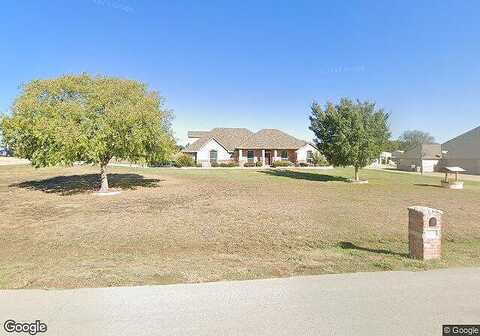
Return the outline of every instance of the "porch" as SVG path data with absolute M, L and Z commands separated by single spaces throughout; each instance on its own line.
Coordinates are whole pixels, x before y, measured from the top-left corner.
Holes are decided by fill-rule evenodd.
M 259 161 L 262 163 L 262 166 L 271 166 L 275 161 L 284 160 L 294 163 L 296 162 L 296 153 L 295 149 L 236 149 L 234 155 L 236 160 L 241 167 L 246 163 L 254 164 Z

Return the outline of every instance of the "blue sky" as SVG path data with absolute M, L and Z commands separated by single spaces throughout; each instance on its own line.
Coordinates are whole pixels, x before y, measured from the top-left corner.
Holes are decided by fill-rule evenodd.
M 52 77 L 65 73 L 85 72 L 132 78 L 144 82 L 167 98 L 167 105 L 175 112 L 174 131 L 181 142 L 185 142 L 187 130 L 219 127 L 278 128 L 309 141 L 313 136 L 308 129 L 309 106 L 313 100 L 324 102 L 344 96 L 375 101 L 391 113 L 391 127 L 394 138 L 407 129 L 421 129 L 429 132 L 442 142 L 480 124 L 479 100 L 480 74 L 480 1 L 194 1 L 73 0 L 69 1 L 41 0 L 3 0 L 0 15 L 0 111 L 7 111 L 21 84 L 34 78 Z

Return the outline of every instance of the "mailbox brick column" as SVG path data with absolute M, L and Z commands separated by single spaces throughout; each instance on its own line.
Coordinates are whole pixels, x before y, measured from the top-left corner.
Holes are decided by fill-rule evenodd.
M 443 211 L 421 206 L 408 207 L 409 215 L 408 233 L 409 237 L 409 253 L 412 258 L 427 260 L 432 259 L 439 259 L 441 256 L 441 236 L 442 218 Z

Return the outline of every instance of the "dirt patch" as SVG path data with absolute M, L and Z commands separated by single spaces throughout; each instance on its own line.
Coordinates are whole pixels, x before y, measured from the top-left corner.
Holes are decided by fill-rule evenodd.
M 27 166 L 0 167 L 0 245 L 0 288 L 65 288 L 174 283 L 289 276 L 294 275 L 395 269 L 422 269 L 480 264 L 480 210 L 478 206 L 480 183 L 467 181 L 462 192 L 438 188 L 427 188 L 421 185 L 435 184 L 435 178 L 378 171 L 364 171 L 361 178 L 368 178 L 369 185 L 353 185 L 347 182 L 352 172 L 346 169 L 323 171 L 287 169 L 282 171 L 225 169 L 221 170 L 196 170 L 111 168 L 111 185 L 123 191 L 113 197 L 95 197 L 91 191 L 98 187 L 97 168 L 90 167 L 34 169 Z M 445 211 L 444 258 L 439 262 L 413 261 L 407 258 L 407 207 L 412 205 L 431 206 Z

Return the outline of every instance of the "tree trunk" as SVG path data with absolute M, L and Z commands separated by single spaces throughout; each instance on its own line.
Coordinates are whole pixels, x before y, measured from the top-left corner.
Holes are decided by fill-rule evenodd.
M 106 169 L 107 164 L 103 163 L 100 166 L 101 183 L 101 187 L 99 191 L 99 192 L 104 193 L 108 192 L 109 187 L 108 183 L 108 179 Z
M 359 181 L 359 167 L 356 167 L 355 165 L 355 170 L 354 179 L 355 181 Z

